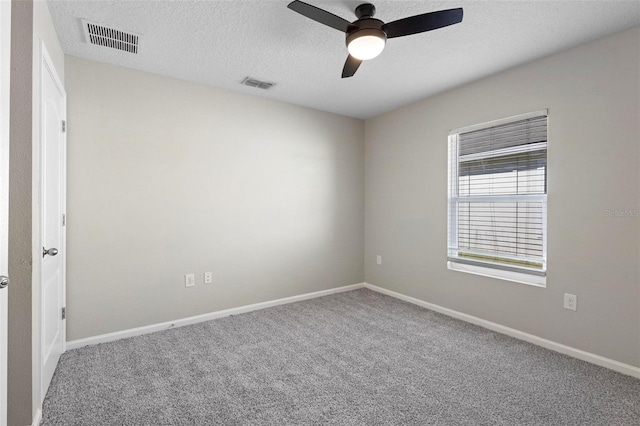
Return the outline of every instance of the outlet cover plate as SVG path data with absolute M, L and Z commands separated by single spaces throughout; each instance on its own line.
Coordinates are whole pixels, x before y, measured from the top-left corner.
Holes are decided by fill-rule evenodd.
M 212 272 L 205 272 L 204 275 L 204 284 L 211 284 L 212 282 Z
M 569 310 L 576 311 L 577 309 L 577 295 L 576 295 L 565 293 L 564 296 L 564 308 Z
M 185 275 L 185 287 L 191 287 L 195 286 L 195 275 L 192 273 Z

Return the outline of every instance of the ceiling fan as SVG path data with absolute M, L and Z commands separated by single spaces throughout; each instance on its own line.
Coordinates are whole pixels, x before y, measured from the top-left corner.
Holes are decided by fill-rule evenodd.
M 437 11 L 409 17 L 386 23 L 378 19 L 373 18 L 376 10 L 374 5 L 369 3 L 360 4 L 355 10 L 355 14 L 358 19 L 354 22 L 350 22 L 338 16 L 309 4 L 296 0 L 289 3 L 288 8 L 315 21 L 346 33 L 346 43 L 349 54 L 343 69 L 342 78 L 350 77 L 354 75 L 363 60 L 373 59 L 381 53 L 385 46 L 387 39 L 415 34 L 441 28 L 461 22 L 463 17 L 463 9 L 459 8 Z

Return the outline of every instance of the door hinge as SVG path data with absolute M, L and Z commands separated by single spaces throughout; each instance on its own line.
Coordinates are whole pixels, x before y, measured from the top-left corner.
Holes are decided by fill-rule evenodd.
M 66 309 L 64 306 L 62 309 L 62 320 L 65 320 L 66 318 Z
M 62 132 L 65 133 L 66 131 L 66 120 L 62 120 Z
M 62 214 L 62 225 L 63 227 L 66 226 L 66 214 Z

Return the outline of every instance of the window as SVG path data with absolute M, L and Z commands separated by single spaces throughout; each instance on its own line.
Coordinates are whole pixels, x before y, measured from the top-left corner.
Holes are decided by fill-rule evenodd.
M 547 110 L 451 131 L 449 135 L 448 224 L 448 265 L 450 269 L 542 286 L 546 285 L 547 144 Z

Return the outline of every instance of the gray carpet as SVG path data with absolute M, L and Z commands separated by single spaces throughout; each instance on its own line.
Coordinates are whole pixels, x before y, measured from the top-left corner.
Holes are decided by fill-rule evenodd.
M 640 380 L 635 379 L 369 291 L 359 290 L 84 348 L 64 353 L 44 403 L 42 425 L 313 425 L 317 424 L 360 425 L 640 425 Z

